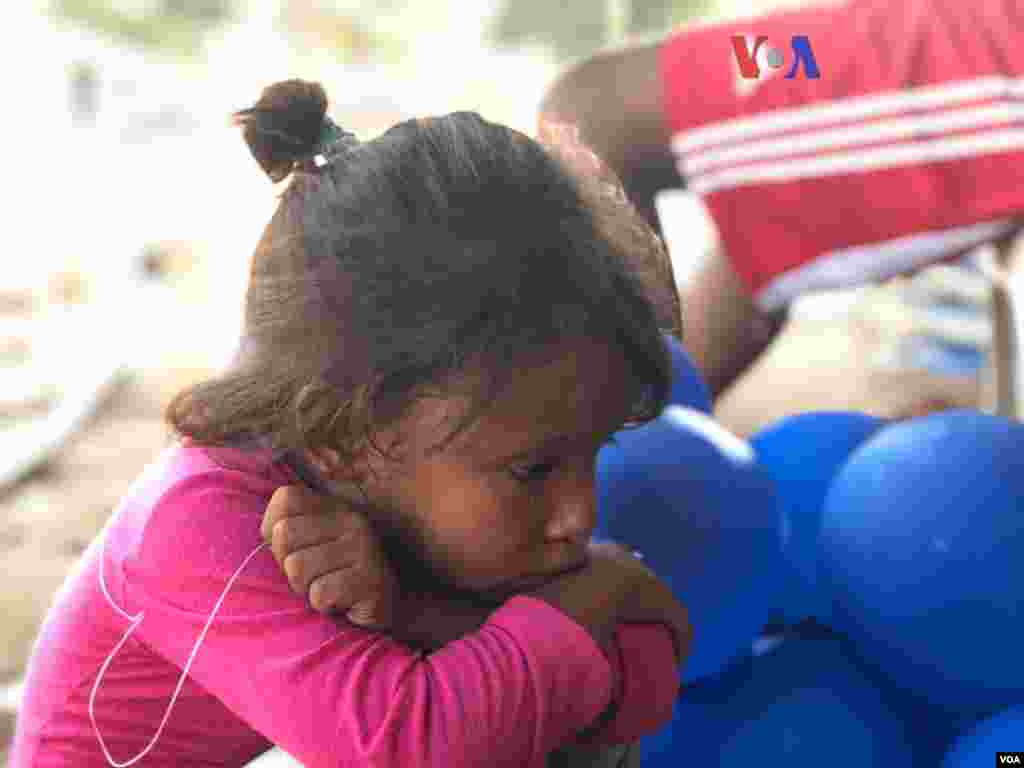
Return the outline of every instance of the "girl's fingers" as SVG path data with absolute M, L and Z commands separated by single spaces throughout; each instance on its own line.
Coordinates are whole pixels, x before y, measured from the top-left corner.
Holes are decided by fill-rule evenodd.
M 383 629 L 391 626 L 397 599 L 397 591 L 388 579 L 378 572 L 359 566 L 325 572 L 313 580 L 308 590 L 308 600 L 312 608 L 321 613 L 343 613 L 352 623 L 368 628 Z
M 275 524 L 279 521 L 288 518 L 298 516 L 313 516 L 323 514 L 323 498 L 305 487 L 297 485 L 290 485 L 277 488 L 268 503 L 261 525 L 261 535 L 264 541 L 270 542 Z
M 287 577 L 292 590 L 301 595 L 306 596 L 314 582 L 327 575 L 336 572 L 346 574 L 355 566 L 360 564 L 360 552 L 353 549 L 347 540 L 331 539 L 318 544 L 293 551 L 278 560 Z
M 346 617 L 351 623 L 368 629 L 381 630 L 390 629 L 393 625 L 393 618 L 395 607 L 393 596 L 382 590 L 377 596 L 360 601 L 353 604 L 346 613 Z
M 389 564 L 378 546 L 372 530 L 364 517 L 344 500 L 317 494 L 302 486 L 286 486 L 276 490 L 267 508 L 260 532 L 270 544 L 275 559 L 284 572 L 292 591 L 307 598 L 313 609 L 323 613 L 334 612 L 350 614 L 350 620 L 363 626 L 388 625 L 397 593 Z
M 324 573 L 316 577 L 305 592 L 312 608 L 321 613 L 329 613 L 346 612 L 358 599 L 359 586 L 354 578 L 353 568 L 344 568 Z
M 278 520 L 274 523 L 270 539 L 271 549 L 278 564 L 283 566 L 284 562 L 289 556 L 300 553 L 305 550 L 339 540 L 346 540 L 350 532 L 348 526 L 332 517 L 307 515 L 300 517 L 291 517 Z

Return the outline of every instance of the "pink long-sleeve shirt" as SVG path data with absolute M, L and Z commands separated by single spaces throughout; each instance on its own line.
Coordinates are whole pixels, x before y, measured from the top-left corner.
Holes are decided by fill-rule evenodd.
M 668 720 L 679 685 L 670 633 L 660 625 L 620 626 L 614 651 L 606 656 L 583 628 L 544 601 L 522 596 L 511 598 L 477 631 L 429 655 L 418 653 L 388 637 L 315 612 L 291 589 L 268 549 L 261 549 L 260 523 L 273 490 L 299 481 L 295 471 L 266 451 L 175 446 L 167 449 L 134 483 L 113 517 L 60 590 L 41 629 L 30 660 L 10 768 L 62 766 L 93 768 L 109 765 L 90 718 L 89 701 L 101 667 L 132 625 L 136 625 L 110 662 L 95 696 L 93 715 L 110 756 L 120 765 L 142 752 L 155 735 L 193 649 L 229 579 L 238 572 L 199 648 L 155 746 L 136 764 L 143 766 L 241 766 L 276 743 L 309 768 L 344 766 L 540 767 L 550 752 L 569 743 L 617 698 L 618 712 L 598 736 L 603 744 L 632 741 Z

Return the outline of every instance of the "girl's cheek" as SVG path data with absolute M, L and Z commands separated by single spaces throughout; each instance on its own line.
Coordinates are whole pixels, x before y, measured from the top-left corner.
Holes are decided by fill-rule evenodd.
M 499 569 L 507 565 L 512 566 L 526 554 L 538 548 L 542 543 L 544 524 L 539 512 L 541 506 L 538 500 L 523 492 L 520 486 L 502 475 L 498 475 L 476 484 L 475 492 L 464 498 L 462 508 L 468 515 L 463 521 L 464 552 L 478 562 L 490 561 L 493 567 Z
M 507 541 L 515 543 L 515 549 L 521 550 L 525 544 L 538 542 L 543 535 L 545 524 L 542 500 L 523 492 L 517 487 L 513 493 L 506 492 L 501 496 L 494 496 L 488 523 L 495 530 L 500 530 Z
M 467 543 L 479 560 L 498 570 L 517 567 L 524 555 L 536 549 L 538 540 L 537 533 L 539 529 L 517 508 L 494 508 L 495 513 L 479 521 L 473 541 Z

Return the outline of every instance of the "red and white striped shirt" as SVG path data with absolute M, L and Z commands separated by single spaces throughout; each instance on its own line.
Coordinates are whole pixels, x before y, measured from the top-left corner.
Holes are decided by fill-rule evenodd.
M 660 66 L 673 149 L 686 185 L 704 199 L 732 264 L 763 309 L 777 309 L 804 292 L 848 286 L 911 271 L 950 258 L 1012 229 L 1011 217 L 1024 216 L 1024 5 L 1015 0 L 855 0 L 828 8 L 810 8 L 682 30 L 661 47 Z M 749 52 L 757 35 L 769 38 L 758 52 L 760 75 L 755 81 L 741 78 L 731 35 L 745 35 Z M 791 80 L 785 77 L 794 59 L 789 42 L 794 34 L 808 37 L 821 77 L 808 78 L 802 65 Z M 785 66 L 769 68 L 764 55 L 770 46 L 785 54 Z

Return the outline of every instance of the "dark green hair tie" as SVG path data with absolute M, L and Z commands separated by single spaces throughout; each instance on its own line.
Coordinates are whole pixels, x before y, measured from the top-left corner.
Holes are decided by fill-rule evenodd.
M 325 116 L 319 137 L 313 153 L 314 165 L 319 168 L 325 165 L 336 156 L 343 154 L 358 145 L 358 139 L 353 133 L 346 131 L 336 124 L 329 116 Z

